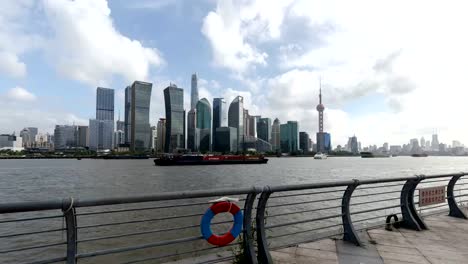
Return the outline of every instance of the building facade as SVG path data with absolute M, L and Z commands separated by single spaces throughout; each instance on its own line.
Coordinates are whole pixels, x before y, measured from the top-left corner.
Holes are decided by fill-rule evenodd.
M 190 107 L 191 109 L 195 109 L 197 104 L 199 100 L 198 87 L 198 78 L 196 73 L 193 73 L 191 79 L 191 103 Z
M 257 137 L 267 142 L 270 142 L 271 144 L 271 131 L 272 127 L 271 120 L 270 118 L 260 118 L 257 123 Z
M 273 123 L 271 130 L 271 141 L 272 147 L 274 152 L 280 151 L 281 147 L 280 142 L 280 120 L 277 118 L 276 118 Z
M 184 104 L 183 89 L 176 86 L 177 85 L 172 84 L 165 89 L 164 90 L 165 107 L 166 115 L 166 126 L 165 149 L 165 153 L 171 153 L 178 149 L 185 149 L 185 115 Z
M 23 146 L 22 137 L 16 136 L 13 133 L 12 135 L 8 134 L 1 134 L 0 137 L 0 150 L 5 150 L 20 151 L 24 150 Z
M 299 131 L 298 122 L 296 121 L 289 121 L 285 124 L 281 124 L 280 127 L 280 139 L 281 151 L 284 153 L 290 153 L 297 152 L 298 150 L 298 139 Z
M 54 131 L 54 147 L 56 151 L 65 150 L 75 148 L 77 147 L 77 127 L 73 125 L 56 125 Z
M 299 145 L 300 151 L 301 149 L 303 153 L 308 153 L 310 150 L 310 138 L 308 133 L 304 132 L 299 132 Z
M 126 88 L 125 93 L 125 134 L 126 144 L 128 144 L 131 152 L 146 152 L 151 150 L 151 140 L 150 117 L 150 104 L 152 88 L 152 83 L 137 81 L 135 81 L 132 85 Z
M 156 146 L 156 153 L 163 153 L 166 140 L 165 141 L 166 135 L 166 119 L 164 118 L 160 118 L 157 124 L 157 136 L 158 140 Z
M 96 120 L 114 120 L 114 89 L 113 89 L 98 87 L 96 91 Z
M 216 136 L 214 137 L 215 141 L 214 143 L 215 149 L 213 149 L 217 152 L 225 153 L 236 152 L 238 148 L 238 144 L 237 139 L 238 137 L 237 128 L 231 127 L 219 127 L 215 129 Z
M 230 150 L 234 152 L 238 151 L 242 151 L 243 140 L 244 136 L 244 114 L 243 97 L 241 96 L 236 96 L 238 97 L 234 98 L 229 107 L 228 114 L 228 126 L 237 129 L 237 146 L 235 150 Z
M 114 147 L 113 143 L 114 131 L 114 91 L 113 89 L 98 87 L 96 91 L 96 119 L 89 119 L 89 148 L 94 151 L 105 150 L 110 150 Z M 86 147 L 86 139 L 84 138 L 80 140 L 81 135 L 78 131 L 78 145 Z
M 87 126 L 78 126 L 77 145 L 78 147 L 82 147 L 84 148 L 89 147 L 89 127 Z
M 211 106 L 209 102 L 206 98 L 202 98 L 204 99 L 199 100 L 196 106 L 196 150 L 202 152 L 206 152 L 211 150 Z
M 191 150 L 192 151 L 196 151 L 196 116 L 197 118 L 196 107 L 195 109 L 191 109 L 187 114 L 187 148 Z
M 212 145 L 213 150 L 216 149 L 215 145 L 216 139 L 215 141 L 216 133 L 216 128 L 221 127 L 228 127 L 226 101 L 222 98 L 214 98 L 213 101 L 213 112 L 212 133 Z

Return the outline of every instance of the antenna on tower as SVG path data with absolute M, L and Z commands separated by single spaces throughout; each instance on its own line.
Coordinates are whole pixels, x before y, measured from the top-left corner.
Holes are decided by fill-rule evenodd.
M 319 101 L 320 105 L 322 102 L 321 87 L 321 76 L 319 76 Z

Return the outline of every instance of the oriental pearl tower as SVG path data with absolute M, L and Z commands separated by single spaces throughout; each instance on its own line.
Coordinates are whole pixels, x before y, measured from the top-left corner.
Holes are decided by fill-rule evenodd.
M 322 103 L 321 86 L 321 79 L 320 81 L 320 86 L 319 99 L 319 103 L 316 108 L 319 114 L 319 133 L 323 133 L 323 112 L 325 109 L 324 105 Z

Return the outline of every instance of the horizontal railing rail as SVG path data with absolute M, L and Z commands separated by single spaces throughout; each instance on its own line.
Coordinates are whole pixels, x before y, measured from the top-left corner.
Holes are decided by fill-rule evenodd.
M 393 224 L 420 231 L 428 228 L 423 219 L 427 216 L 445 211 L 452 217 L 467 218 L 462 208 L 468 201 L 462 198 L 468 196 L 468 187 L 464 177 L 467 173 L 444 174 L 375 179 L 351 180 L 317 183 L 194 191 L 173 192 L 144 196 L 97 199 L 80 199 L 70 198 L 41 201 L 0 204 L 0 263 L 17 263 L 20 259 L 27 263 L 54 263 L 58 262 L 77 263 L 82 259 L 116 263 L 166 262 L 188 257 L 198 257 L 200 263 L 213 263 L 235 259 L 248 263 L 272 263 L 271 250 L 309 242 L 326 237 L 342 235 L 344 240 L 362 246 L 358 231 L 388 225 L 384 220 L 392 214 L 396 219 Z M 232 196 L 245 205 L 241 209 L 243 216 L 241 236 L 225 247 L 211 246 L 200 233 L 200 219 L 213 203 L 208 201 L 222 196 Z M 421 204 L 414 198 L 420 198 L 417 190 L 430 187 L 444 188 L 444 202 L 427 205 Z M 215 233 L 231 227 L 232 219 L 221 216 L 210 223 Z

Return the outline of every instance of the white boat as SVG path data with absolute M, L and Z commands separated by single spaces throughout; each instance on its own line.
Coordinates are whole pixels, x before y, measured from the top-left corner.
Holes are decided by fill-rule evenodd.
M 323 153 L 317 153 L 314 155 L 314 159 L 327 159 L 327 155 Z

